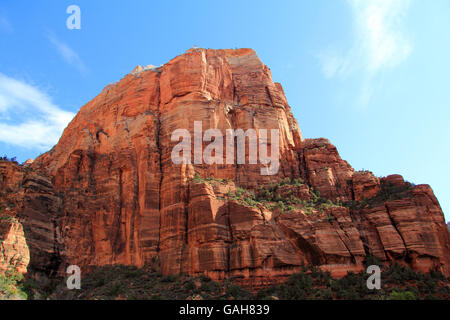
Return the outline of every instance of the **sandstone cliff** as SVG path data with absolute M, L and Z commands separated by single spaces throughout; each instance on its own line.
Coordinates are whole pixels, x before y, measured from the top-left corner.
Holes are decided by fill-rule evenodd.
M 325 139 L 303 139 L 280 84 L 273 82 L 269 70 L 251 49 L 227 50 L 193 49 L 160 67 L 138 68 L 118 82 L 108 86 L 95 98 L 83 107 L 66 129 L 57 145 L 25 168 L 18 168 L 18 178 L 7 172 L 2 173 L 4 180 L 16 178 L 20 205 L 17 215 L 24 226 L 31 259 L 30 266 L 51 272 L 71 263 L 85 268 L 92 265 L 125 264 L 140 266 L 151 263 L 159 263 L 164 274 L 206 274 L 216 279 L 237 276 L 257 282 L 273 281 L 297 271 L 304 264 L 313 264 L 340 276 L 349 271 L 360 271 L 369 258 L 374 257 L 385 263 L 398 262 L 419 271 L 438 270 L 450 276 L 449 235 L 439 203 L 428 185 L 413 186 L 397 175 L 379 179 L 369 172 L 357 172 L 340 157 L 335 146 Z M 177 142 L 170 141 L 172 132 L 180 127 L 193 132 L 194 121 L 201 121 L 204 128 L 233 129 L 279 129 L 280 168 L 276 176 L 260 175 L 261 164 L 173 164 L 170 153 Z
M 47 178 L 34 172 L 30 168 L 6 161 L 0 161 L 0 271 L 6 269 L 11 266 L 21 272 L 27 272 L 27 267 L 37 272 L 43 272 L 51 274 L 57 271 L 61 261 L 61 255 L 59 249 L 62 243 L 59 237 L 59 224 L 58 216 L 62 203 L 62 199 L 56 196 L 51 181 Z

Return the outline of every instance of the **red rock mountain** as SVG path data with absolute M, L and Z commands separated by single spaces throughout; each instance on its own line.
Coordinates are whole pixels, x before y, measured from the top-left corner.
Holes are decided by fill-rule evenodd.
M 438 270 L 450 276 L 449 234 L 439 203 L 428 185 L 410 185 L 398 174 L 379 179 L 369 171 L 357 172 L 339 156 L 337 149 L 327 139 L 303 139 L 280 84 L 272 81 L 270 71 L 251 49 L 226 50 L 192 49 L 160 67 L 137 68 L 118 82 L 108 86 L 95 98 L 83 107 L 65 130 L 57 145 L 31 163 L 0 171 L 0 190 L 14 192 L 17 205 L 14 209 L 24 228 L 24 235 L 30 251 L 30 268 L 49 271 L 63 270 L 69 263 L 87 267 L 92 265 L 129 264 L 140 266 L 157 262 L 164 274 L 206 274 L 216 279 L 235 276 L 261 283 L 273 281 L 297 271 L 302 264 L 315 264 L 337 276 L 361 269 L 370 256 L 386 263 L 397 262 L 421 271 Z M 179 127 L 193 132 L 194 121 L 201 121 L 204 129 L 279 129 L 280 168 L 276 176 L 260 175 L 261 164 L 173 164 L 170 153 L 177 142 L 171 142 L 171 133 Z

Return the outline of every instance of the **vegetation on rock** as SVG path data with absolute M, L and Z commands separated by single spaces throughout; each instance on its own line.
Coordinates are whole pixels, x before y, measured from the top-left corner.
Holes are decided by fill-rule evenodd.
M 332 299 L 345 300 L 408 300 L 439 299 L 446 300 L 450 299 L 450 290 L 447 279 L 439 272 L 432 272 L 425 274 L 415 272 L 408 268 L 395 264 L 381 273 L 381 290 L 371 290 L 367 288 L 366 283 L 369 275 L 364 272 L 358 273 L 349 272 L 346 276 L 339 279 L 332 278 L 330 272 L 325 272 L 314 266 L 303 267 L 302 272 L 291 275 L 285 282 L 256 292 L 241 287 L 234 282 L 235 279 L 229 279 L 222 282 L 216 282 L 206 276 L 170 275 L 164 275 L 148 267 L 141 268 L 119 265 L 99 267 L 95 267 L 86 275 L 82 278 L 81 290 L 68 290 L 65 286 L 66 279 L 61 278 L 53 283 L 59 282 L 50 295 L 47 287 L 45 292 L 39 292 L 34 280 L 30 279 L 21 285 L 27 291 L 30 298 L 68 299 L 122 300 L 170 300 L 239 299 L 243 300 L 264 299 L 299 300 L 328 300 Z M 18 283 L 13 277 L 10 283 Z M 22 291 L 23 297 L 28 296 Z
M 280 299 L 294 300 L 303 299 L 325 299 L 358 300 L 362 299 L 367 300 L 396 300 L 439 299 L 446 300 L 450 299 L 450 289 L 448 286 L 448 280 L 439 272 L 431 272 L 426 274 L 415 272 L 408 268 L 396 264 L 381 273 L 381 290 L 369 290 L 366 285 L 367 279 L 370 275 L 363 272 L 356 274 L 350 271 L 345 277 L 338 279 L 333 279 L 330 274 L 315 267 L 305 267 L 302 273 L 293 274 L 285 283 L 273 286 L 259 292 L 257 297 L 261 299 L 269 299 L 274 296 Z
M 24 282 L 23 275 L 11 268 L 0 274 L 0 300 L 27 300 L 28 296 L 24 289 Z

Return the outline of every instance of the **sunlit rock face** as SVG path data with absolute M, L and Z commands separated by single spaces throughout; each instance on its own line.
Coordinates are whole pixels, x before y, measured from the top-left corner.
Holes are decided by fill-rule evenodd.
M 39 240 L 51 247 L 40 258 L 31 251 L 31 260 L 57 268 L 70 264 L 86 267 L 93 265 L 126 264 L 140 266 L 157 262 L 164 274 L 207 274 L 217 280 L 238 275 L 251 282 L 270 283 L 299 270 L 303 264 L 313 264 L 330 271 L 336 276 L 361 270 L 368 256 L 373 256 L 386 263 L 397 262 L 422 271 L 433 269 L 449 274 L 449 238 L 442 211 L 430 187 L 426 185 L 410 186 L 400 175 L 380 179 L 369 172 L 355 172 L 347 162 L 341 159 L 336 148 L 327 139 L 303 139 L 280 84 L 273 82 L 270 72 L 252 49 L 224 50 L 192 49 L 160 67 L 138 67 L 118 82 L 108 86 L 95 98 L 83 107 L 66 129 L 57 145 L 28 165 L 38 175 L 49 183 L 43 199 L 30 198 L 21 213 L 26 229 L 30 221 L 39 222 L 54 234 Z M 178 141 L 171 141 L 171 135 L 177 129 L 186 129 L 193 133 L 195 121 L 201 122 L 204 131 L 214 127 L 225 133 L 227 129 L 277 129 L 279 133 L 279 169 L 275 175 L 261 175 L 262 163 L 226 164 L 174 164 L 170 154 Z M 286 179 L 298 182 L 281 184 L 265 202 L 260 196 L 254 204 L 242 201 L 235 194 L 244 190 L 255 192 Z M 30 231 L 30 243 L 37 243 L 38 235 Z M 288 209 L 278 202 L 293 201 Z M 217 180 L 204 180 L 210 176 Z M 44 193 L 42 185 L 37 191 Z

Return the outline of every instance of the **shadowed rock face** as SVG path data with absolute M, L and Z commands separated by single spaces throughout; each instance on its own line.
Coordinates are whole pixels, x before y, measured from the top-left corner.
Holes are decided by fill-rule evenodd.
M 42 272 L 50 275 L 58 270 L 61 260 L 61 241 L 59 229 L 60 222 L 59 218 L 62 206 L 62 199 L 56 195 L 51 181 L 48 177 L 35 173 L 28 167 L 18 165 L 12 162 L 0 161 L 0 271 L 5 270 L 10 266 L 24 273 L 29 268 L 37 272 Z
M 380 179 L 367 172 L 355 172 L 347 162 L 341 159 L 335 147 L 326 139 L 303 139 L 280 84 L 273 82 L 269 70 L 251 49 L 227 50 L 195 49 L 177 57 L 160 68 L 138 68 L 119 82 L 108 86 L 95 98 L 83 107 L 64 132 L 58 144 L 30 165 L 41 178 L 39 189 L 49 210 L 43 210 L 39 201 L 24 197 L 28 210 L 22 209 L 22 216 L 40 221 L 47 212 L 47 226 L 54 234 L 43 239 L 58 263 L 81 265 L 131 264 L 139 266 L 156 261 L 160 262 L 162 273 L 169 274 L 185 272 L 191 274 L 205 273 L 217 279 L 238 275 L 259 282 L 276 280 L 298 270 L 302 264 L 314 264 L 331 271 L 335 276 L 362 269 L 366 256 L 374 256 L 385 262 L 395 261 L 421 271 L 433 269 L 449 274 L 449 238 L 442 211 L 430 187 L 426 185 L 412 186 L 396 175 Z M 279 129 L 280 168 L 276 176 L 260 175 L 261 164 L 218 165 L 196 164 L 172 164 L 171 150 L 178 142 L 171 142 L 171 133 L 178 128 L 193 131 L 194 121 L 202 121 L 203 129 L 216 128 L 225 133 L 227 129 Z M 300 201 L 309 201 L 313 192 L 338 204 L 306 210 L 302 205 L 283 211 L 276 207 L 258 204 L 250 206 L 229 197 L 238 187 L 254 190 L 285 178 L 300 179 L 305 183 L 299 186 L 288 185 L 278 190 L 282 199 L 292 195 Z M 193 181 L 196 174 L 204 178 L 211 176 L 227 182 Z M 36 242 L 37 235 L 31 235 L 30 243 Z

